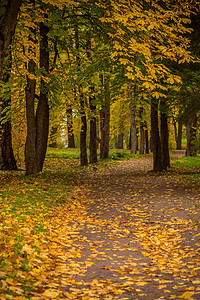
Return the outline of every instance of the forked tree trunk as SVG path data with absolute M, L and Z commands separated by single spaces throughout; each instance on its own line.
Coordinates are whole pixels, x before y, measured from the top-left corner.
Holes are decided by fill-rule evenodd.
M 26 103 L 27 125 L 27 136 L 25 149 L 25 153 L 26 175 L 35 174 L 42 171 L 46 152 L 48 139 L 49 127 L 49 117 L 48 94 L 48 89 L 43 79 L 41 79 L 40 88 L 40 94 L 37 108 L 35 117 L 35 87 L 36 83 L 34 79 L 27 78 L 26 99 Z M 48 27 L 42 21 L 40 24 L 40 67 L 42 71 L 44 76 L 48 75 L 49 69 L 49 63 L 48 40 Z M 30 60 L 29 65 L 29 73 L 34 75 L 35 69 L 35 64 L 33 60 Z
M 104 90 L 105 95 L 104 99 L 104 103 L 100 112 L 100 127 L 101 133 L 100 152 L 100 158 L 103 159 L 108 159 L 109 157 L 109 146 L 110 126 L 110 90 L 109 83 L 110 77 L 109 75 L 105 75 Z
M 0 6 L 1 13 L 0 20 L 0 80 L 3 82 L 7 82 L 9 79 L 9 70 L 6 72 L 4 72 L 4 62 L 6 57 L 8 57 L 8 52 L 7 54 L 8 49 L 11 44 L 13 35 L 14 35 L 17 22 L 17 18 L 20 8 L 22 1 L 20 0 L 10 0 L 5 1 L 1 1 Z M 11 126 L 10 120 L 7 120 L 4 124 L 0 124 L 1 128 L 0 129 L 0 169 L 11 170 L 17 170 L 16 162 L 14 156 L 12 147 Z M 4 112 L 6 108 L 10 105 L 10 100 L 5 101 L 1 97 L 0 102 L 0 118 L 4 117 Z M 8 66 L 5 67 L 9 69 Z
M 156 171 L 161 171 L 163 170 L 161 152 L 161 144 L 159 132 L 158 121 L 158 101 L 154 99 L 154 103 L 152 100 L 151 109 L 151 137 L 153 156 L 153 171 L 158 172 Z

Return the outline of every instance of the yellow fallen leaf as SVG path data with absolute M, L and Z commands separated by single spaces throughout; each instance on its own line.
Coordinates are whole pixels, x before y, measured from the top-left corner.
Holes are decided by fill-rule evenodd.
M 6 278 L 6 282 L 10 285 L 16 285 L 17 281 L 11 278 Z
M 186 300 L 194 299 L 192 297 L 194 294 L 194 292 L 191 292 L 187 291 L 185 292 L 180 296 L 177 298 L 182 299 L 188 299 Z
M 194 284 L 200 284 L 200 280 L 195 280 L 191 282 Z
M 55 298 L 59 296 L 59 292 L 56 291 L 51 289 L 49 289 L 45 291 L 42 295 L 45 297 L 50 298 L 50 299 Z
M 194 270 L 192 270 L 191 273 L 191 275 L 196 276 L 197 276 L 197 272 Z
M 120 289 L 113 289 L 112 292 L 113 293 L 116 295 L 120 295 L 123 294 L 124 291 Z
M 139 286 L 143 286 L 147 284 L 147 282 L 136 282 L 136 285 Z

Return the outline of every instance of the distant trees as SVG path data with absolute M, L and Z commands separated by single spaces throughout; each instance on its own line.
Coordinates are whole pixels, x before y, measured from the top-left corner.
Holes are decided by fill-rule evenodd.
M 110 142 L 113 137 L 118 148 L 123 148 L 124 144 L 128 145 L 129 133 L 130 137 L 131 152 L 148 153 L 150 133 L 153 153 L 153 171 L 163 171 L 169 166 L 168 125 L 172 101 L 167 97 L 169 94 L 180 99 L 184 95 L 184 118 L 180 114 L 175 121 L 188 120 L 188 135 L 191 141 L 188 145 L 188 152 L 193 153 L 191 149 L 196 131 L 199 110 L 198 101 L 192 101 L 188 98 L 197 99 L 199 94 L 199 75 L 191 54 L 188 50 L 189 39 L 198 40 L 199 7 L 196 15 L 189 16 L 194 8 L 185 1 L 172 2 L 144 1 L 96 1 L 89 0 L 71 1 L 53 1 L 31 0 L 23 2 L 14 42 L 12 46 L 13 56 L 12 79 L 2 71 L 11 69 L 8 63 L 5 70 L 6 53 L 11 44 L 21 1 L 3 1 L 8 5 L 1 8 L 2 13 L 0 26 L 1 38 L 0 50 L 1 62 L 0 66 L 2 86 L 5 92 L 8 79 L 14 90 L 16 104 L 23 112 L 26 105 L 26 120 L 27 135 L 25 149 L 26 174 L 33 174 L 42 171 L 47 147 L 49 132 L 58 134 L 58 125 L 67 122 L 69 147 L 75 147 L 74 116 L 79 119 L 78 131 L 80 135 L 77 139 L 81 154 L 81 165 L 88 165 L 87 151 L 88 145 L 90 149 L 89 163 L 97 162 L 97 145 L 100 141 L 100 158 L 108 159 Z M 3 138 L 3 131 L 7 137 L 11 137 L 10 120 L 5 118 L 6 122 L 2 121 L 2 131 L 0 143 L 0 168 L 16 168 L 10 138 Z M 8 93 L 4 92 L 7 98 L 1 104 L 1 117 L 8 117 L 9 101 Z M 11 166 L 5 166 L 5 153 L 11 158 Z M 184 67 L 183 85 L 180 78 L 180 70 L 182 63 Z M 176 134 L 177 148 L 180 148 L 180 131 Z M 196 118 L 191 118 L 190 108 L 193 104 Z M 194 46 L 192 50 L 194 56 L 198 57 L 198 47 Z M 185 85 L 187 74 L 191 74 L 189 86 Z M 6 14 L 12 14 L 12 22 L 9 22 Z M 4 141 L 8 141 L 9 146 L 3 147 Z M 194 31 L 191 36 L 190 21 Z M 10 33 L 5 37 L 5 30 Z M 189 66 L 190 72 L 186 72 Z

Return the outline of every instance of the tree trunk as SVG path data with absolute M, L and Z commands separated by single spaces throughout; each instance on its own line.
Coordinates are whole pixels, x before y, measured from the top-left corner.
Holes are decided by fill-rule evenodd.
M 29 76 L 27 76 L 27 85 L 25 90 L 26 98 L 26 107 L 27 129 L 27 133 L 25 147 L 25 159 L 26 175 L 35 174 L 37 173 L 38 169 L 37 161 L 36 140 L 36 122 L 34 108 L 35 96 L 36 80 L 32 78 L 31 80 Z M 28 70 L 29 74 L 34 74 L 35 72 L 35 62 L 31 59 L 28 64 Z
M 196 134 L 197 120 L 197 116 L 198 115 L 194 114 L 193 124 L 189 123 L 187 124 L 186 129 L 187 141 L 187 145 L 186 156 L 196 156 L 197 154 L 197 149 L 195 144 L 196 138 Z
M 178 130 L 177 145 L 177 150 L 181 150 L 182 148 L 182 124 L 179 120 L 178 125 Z
M 37 139 L 36 143 L 37 147 L 38 165 L 38 171 L 40 172 L 42 171 L 46 153 L 48 140 L 49 128 L 49 116 L 48 93 L 48 89 L 43 79 L 41 79 L 41 86 L 40 93 L 37 110 L 36 113 L 36 123 Z M 48 30 L 49 32 L 48 26 L 46 26 L 42 21 L 40 24 L 40 40 L 41 38 L 40 45 L 40 68 L 45 71 L 44 72 L 43 76 L 47 76 L 49 72 L 49 61 L 48 38 Z
M 57 148 L 57 144 L 56 137 L 58 129 L 57 127 L 52 127 L 50 134 L 50 140 L 49 147 L 56 148 Z
M 178 138 L 177 129 L 177 125 L 175 119 L 173 120 L 174 130 L 175 138 L 176 146 L 176 150 L 178 146 L 177 147 L 178 142 Z
M 103 159 L 108 159 L 109 157 L 109 145 L 110 125 L 110 90 L 109 83 L 110 77 L 109 75 L 105 75 L 104 90 L 105 94 L 104 103 L 100 112 L 100 125 L 101 133 L 100 152 L 100 158 Z
M 163 100 L 161 103 L 161 110 L 162 108 L 160 119 L 161 117 L 161 150 L 162 162 L 162 166 L 163 170 L 167 170 L 167 166 L 168 168 L 170 165 L 169 147 L 169 143 L 168 124 L 167 109 L 166 104 Z
M 129 100 L 130 118 L 131 123 L 130 134 L 130 139 L 131 153 L 136 154 L 137 152 L 138 145 L 137 140 L 137 134 L 136 121 L 135 117 L 136 111 L 136 105 L 133 104 L 133 100 L 131 88 L 132 88 L 132 86 L 131 82 L 129 82 L 128 87 L 128 96 Z
M 144 154 L 144 128 L 143 115 L 142 117 L 143 113 L 143 109 L 144 108 L 140 107 L 140 113 L 139 111 L 140 121 L 140 154 Z
M 49 127 L 49 116 L 48 95 L 47 88 L 43 79 L 41 79 L 40 88 L 40 93 L 35 117 L 35 91 L 36 83 L 35 79 L 30 79 L 28 75 L 27 81 L 26 94 L 26 104 L 27 126 L 27 135 L 25 149 L 25 155 L 26 175 L 35 174 L 42 171 L 47 147 Z M 42 21 L 40 24 L 40 68 L 42 71 L 44 76 L 48 75 L 49 69 L 49 63 L 48 40 L 48 28 Z M 35 62 L 31 59 L 28 66 L 30 75 L 35 73 Z
M 20 8 L 22 0 L 11 0 L 9 1 L 3 1 L 0 5 L 1 14 L 0 21 L 0 77 L 0 81 L 4 82 L 8 82 L 9 78 L 9 74 L 10 70 L 4 72 L 4 63 L 5 59 L 8 55 L 7 51 L 12 42 L 12 38 L 14 34 L 17 22 L 17 18 Z M 0 169 L 11 170 L 17 170 L 16 162 L 14 156 L 12 147 L 11 126 L 10 120 L 8 120 L 3 124 L 1 124 L 0 135 Z M 0 102 L 0 118 L 5 116 L 3 111 L 10 105 L 10 100 L 5 101 L 1 97 Z
M 161 152 L 161 143 L 159 134 L 158 119 L 158 101 L 156 100 L 154 100 L 155 102 L 152 101 L 151 108 L 151 137 L 153 156 L 153 171 L 158 172 L 156 171 L 161 171 L 163 170 Z
M 11 125 L 11 123 L 9 119 L 8 121 L 1 125 L 0 136 L 0 169 L 3 170 L 17 170 L 16 159 L 15 161 L 12 145 Z M 6 101 L 6 106 L 9 106 L 8 102 L 10 102 L 10 100 L 8 101 Z M 4 113 L 1 114 L 1 116 L 4 117 Z
M 149 145 L 148 130 L 146 129 L 144 130 L 145 142 L 145 153 L 148 154 L 149 154 Z
M 87 134 L 87 121 L 84 106 L 84 101 L 85 100 L 81 99 L 81 124 L 80 141 L 80 150 L 81 162 L 81 166 L 86 166 L 88 165 L 87 152 L 87 146 L 86 142 Z
M 89 144 L 90 151 L 90 155 L 89 162 L 92 163 L 96 163 L 97 161 L 97 127 L 95 114 L 96 112 L 96 107 L 93 103 L 94 98 L 90 96 L 89 100 L 90 104 L 90 108 L 92 115 L 90 121 L 90 146 Z
M 123 140 L 124 134 L 122 133 L 121 132 L 118 136 L 118 140 L 117 149 L 123 149 Z
M 136 105 L 133 105 L 131 102 L 129 106 L 130 108 L 131 125 L 131 131 L 130 135 L 131 143 L 131 153 L 136 154 L 137 152 L 138 145 L 137 144 L 137 132 L 135 116 L 136 110 Z
M 73 121 L 72 110 L 73 109 L 69 108 L 67 110 L 67 121 L 68 137 L 68 148 L 75 148 L 75 142 L 73 128 Z

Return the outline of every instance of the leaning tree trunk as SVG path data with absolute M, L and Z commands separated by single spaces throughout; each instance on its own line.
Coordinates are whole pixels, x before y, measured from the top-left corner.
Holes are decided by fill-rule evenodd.
M 158 172 L 156 171 L 161 171 L 163 170 L 161 152 L 161 143 L 159 134 L 158 119 L 158 102 L 157 100 L 153 100 L 151 106 L 151 139 L 153 155 L 153 171 Z
M 105 96 L 104 103 L 100 112 L 100 125 L 101 133 L 100 152 L 100 158 L 103 159 L 108 159 L 109 157 L 109 146 L 110 126 L 110 90 L 109 83 L 110 77 L 109 75 L 105 75 L 105 79 L 104 88 Z
M 161 109 L 162 109 L 160 118 L 161 122 L 161 148 L 162 166 L 163 170 L 166 170 L 170 165 L 169 147 L 169 140 L 168 127 L 168 123 L 167 110 L 166 103 L 163 101 L 161 101 Z
M 9 0 L 5 1 L 1 1 L 0 6 L 1 13 L 0 20 L 0 77 L 0 81 L 5 82 L 9 81 L 9 76 L 8 72 L 11 70 L 4 72 L 4 65 L 5 59 L 8 55 L 7 51 L 12 42 L 12 38 L 14 34 L 17 22 L 17 18 L 20 8 L 22 0 Z M 0 132 L 0 169 L 13 170 L 17 170 L 16 162 L 14 156 L 12 147 L 11 126 L 10 120 L 7 120 L 4 124 L 0 124 L 1 125 Z M 0 102 L 0 118 L 4 117 L 4 111 L 8 108 L 10 104 L 10 100 L 5 101 L 1 97 Z
M 90 104 L 90 108 L 92 115 L 90 121 L 90 146 L 89 144 L 90 151 L 90 155 L 89 162 L 92 163 L 96 163 L 97 161 L 97 127 L 95 114 L 96 112 L 96 107 L 93 102 L 95 98 L 91 97 L 89 99 Z

